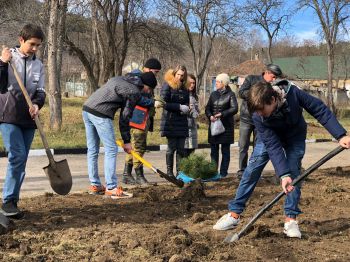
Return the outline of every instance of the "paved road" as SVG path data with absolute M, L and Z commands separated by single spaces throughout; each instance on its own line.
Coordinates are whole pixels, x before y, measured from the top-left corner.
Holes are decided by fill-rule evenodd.
M 47 157 L 39 156 L 34 156 L 29 158 L 27 166 L 27 174 L 22 187 L 21 197 L 30 197 L 30 196 L 43 194 L 46 192 L 53 192 L 50 187 L 49 183 L 42 168 L 48 164 L 48 160 Z M 73 178 L 73 187 L 71 192 L 79 192 L 86 191 L 89 185 L 87 173 L 86 155 L 56 155 L 55 160 L 67 159 L 70 167 Z M 327 142 L 323 143 L 307 143 L 306 153 L 303 162 L 303 167 L 307 168 L 337 146 L 337 144 L 333 142 Z M 321 168 L 344 166 L 350 166 L 350 150 L 345 150 L 337 156 L 324 164 Z M 166 171 L 165 156 L 165 151 L 155 151 L 146 153 L 145 158 L 151 162 L 155 166 L 161 170 Z M 238 165 L 238 147 L 231 147 L 231 160 L 229 170 L 230 176 L 237 171 Z M 7 162 L 7 158 L 0 158 L 0 185 L 1 191 L 3 185 Z M 118 178 L 121 176 L 124 165 L 125 152 L 118 154 L 117 165 L 117 170 Z M 145 168 L 145 173 L 150 182 L 166 182 L 157 175 L 153 174 L 149 169 Z M 100 155 L 99 162 L 99 169 L 102 175 L 103 163 L 103 155 Z M 265 169 L 269 171 L 273 170 L 271 163 Z M 209 149 L 202 149 L 197 151 L 203 151 L 209 153 Z

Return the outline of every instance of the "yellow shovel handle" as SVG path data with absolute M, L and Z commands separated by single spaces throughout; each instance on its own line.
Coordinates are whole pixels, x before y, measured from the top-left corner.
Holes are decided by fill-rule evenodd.
M 153 170 L 155 170 L 155 169 L 152 165 L 152 164 L 147 161 L 143 158 L 137 153 L 133 150 L 131 150 L 131 152 L 132 156 L 139 160 L 141 162 L 147 167 Z M 118 146 L 123 147 L 124 144 L 122 140 L 118 139 L 116 142 Z

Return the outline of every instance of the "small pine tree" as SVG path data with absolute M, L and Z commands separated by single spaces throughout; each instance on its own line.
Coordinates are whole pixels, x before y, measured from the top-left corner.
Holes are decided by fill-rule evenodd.
M 181 159 L 180 164 L 180 170 L 186 175 L 190 177 L 195 179 L 199 178 L 204 179 L 208 179 L 216 175 L 217 173 L 217 167 L 216 163 L 213 163 L 207 160 L 207 155 L 204 153 L 196 154 L 198 153 L 192 153 L 189 157 Z

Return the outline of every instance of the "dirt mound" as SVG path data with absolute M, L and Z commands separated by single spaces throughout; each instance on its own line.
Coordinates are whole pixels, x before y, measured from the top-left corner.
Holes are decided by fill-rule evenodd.
M 0 236 L 0 261 L 168 261 L 176 262 L 195 261 L 317 261 L 347 261 L 350 256 L 349 242 L 350 238 L 350 167 L 321 170 L 311 175 L 304 184 L 300 207 L 305 213 L 299 217 L 299 223 L 302 233 L 302 239 L 288 239 L 283 233 L 283 209 L 281 201 L 259 219 L 249 233 L 241 238 L 235 245 L 223 243 L 223 239 L 230 233 L 237 232 L 268 202 L 272 200 L 281 190 L 269 176 L 259 182 L 238 227 L 233 231 L 214 231 L 212 227 L 218 219 L 227 212 L 227 201 L 232 198 L 239 182 L 231 177 L 218 181 L 204 184 L 196 182 L 181 189 L 171 185 L 156 185 L 145 188 L 141 187 L 130 190 L 134 194 L 134 198 L 117 200 L 87 194 L 71 194 L 67 196 L 48 194 L 38 197 L 21 200 L 19 205 L 25 212 L 25 219 L 14 221 L 14 230 Z
M 193 201 L 200 200 L 206 198 L 204 187 L 204 183 L 202 183 L 200 179 L 197 179 L 195 180 L 184 187 L 179 196 L 181 200 L 186 201 Z

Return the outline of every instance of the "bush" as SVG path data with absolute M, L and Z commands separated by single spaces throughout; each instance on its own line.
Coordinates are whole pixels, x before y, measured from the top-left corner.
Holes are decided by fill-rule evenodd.
M 203 153 L 199 154 L 195 153 L 192 153 L 189 157 L 181 159 L 180 164 L 180 170 L 186 175 L 192 178 L 197 179 L 197 178 L 206 179 L 210 178 L 216 175 L 217 173 L 217 164 L 211 162 L 206 159 L 207 155 Z

